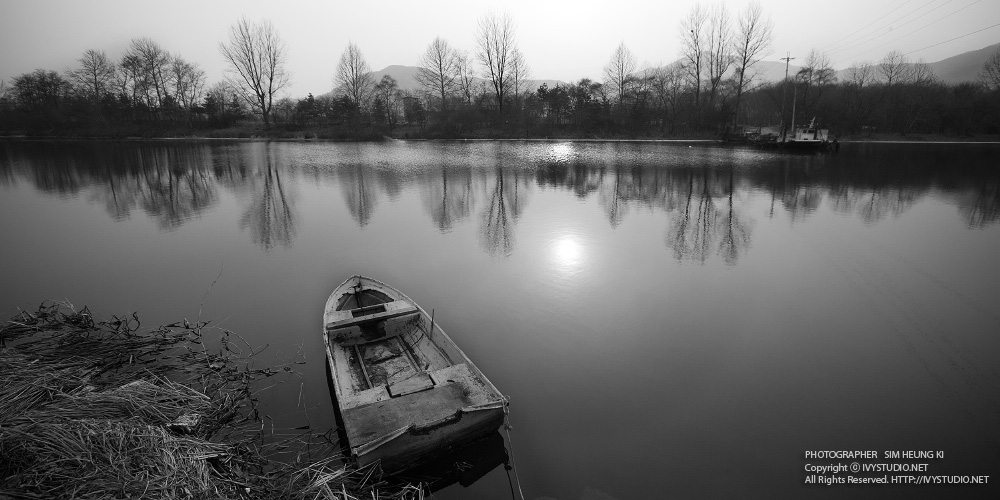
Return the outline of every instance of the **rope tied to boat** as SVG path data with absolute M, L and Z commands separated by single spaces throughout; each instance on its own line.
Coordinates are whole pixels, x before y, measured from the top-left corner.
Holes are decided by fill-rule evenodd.
M 512 498 L 516 498 L 514 494 L 513 484 L 511 483 L 510 472 L 513 468 L 516 482 L 517 482 L 517 490 L 522 500 L 526 497 L 524 497 L 516 467 L 516 463 L 513 444 L 510 433 L 513 427 L 510 421 L 510 398 L 507 396 L 503 396 L 503 402 L 504 420 L 503 427 L 507 436 L 507 439 L 510 450 L 510 462 L 503 465 L 507 473 L 508 481 L 511 488 Z

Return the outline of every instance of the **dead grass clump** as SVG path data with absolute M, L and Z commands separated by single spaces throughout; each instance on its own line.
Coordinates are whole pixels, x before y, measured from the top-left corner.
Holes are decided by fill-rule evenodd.
M 354 470 L 339 463 L 332 440 L 309 448 L 312 455 L 297 452 L 291 462 L 274 459 L 303 444 L 317 442 L 316 434 L 298 433 L 282 439 L 265 433 L 254 395 L 265 378 L 294 375 L 289 366 L 254 368 L 252 358 L 258 353 L 235 333 L 185 321 L 140 333 L 136 315 L 96 322 L 86 307 L 77 313 L 69 303 L 46 303 L 36 311 L 19 313 L 0 328 L 0 498 L 267 498 L 406 499 L 423 498 L 423 490 L 417 486 L 388 487 L 377 465 Z

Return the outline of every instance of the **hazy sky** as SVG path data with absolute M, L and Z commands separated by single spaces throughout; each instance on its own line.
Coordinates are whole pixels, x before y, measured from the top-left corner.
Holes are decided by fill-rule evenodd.
M 349 41 L 356 42 L 374 71 L 393 64 L 416 65 L 422 52 L 435 36 L 441 36 L 458 48 L 473 52 L 477 20 L 491 9 L 510 13 L 518 30 L 518 43 L 530 67 L 532 78 L 574 81 L 584 77 L 600 80 L 601 70 L 618 44 L 623 41 L 641 63 L 653 65 L 674 61 L 680 55 L 679 24 L 696 2 L 659 0 L 568 1 L 540 0 L 479 3 L 466 0 L 299 1 L 131 0 L 0 0 L 0 79 L 5 80 L 37 68 L 61 71 L 73 68 L 85 49 L 100 49 L 116 60 L 132 38 L 148 37 L 206 70 L 209 85 L 222 79 L 225 66 L 217 44 L 226 38 L 229 26 L 241 16 L 271 20 L 287 44 L 292 83 L 288 93 L 293 97 L 329 92 L 337 60 Z M 800 63 L 812 48 L 824 50 L 838 70 L 860 60 L 877 60 L 893 48 L 930 62 L 1000 42 L 1000 0 L 862 0 L 792 1 L 762 0 L 762 6 L 774 21 L 773 53 L 764 59 L 776 60 L 789 51 Z M 724 1 L 731 11 L 743 10 L 748 1 Z

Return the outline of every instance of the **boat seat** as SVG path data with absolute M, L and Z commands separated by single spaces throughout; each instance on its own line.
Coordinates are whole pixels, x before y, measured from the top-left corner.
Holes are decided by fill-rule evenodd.
M 328 336 L 331 342 L 347 346 L 367 343 L 399 335 L 415 328 L 420 320 L 419 310 L 413 305 L 406 301 L 395 301 L 383 304 L 376 308 L 370 306 L 346 311 L 338 311 L 338 318 L 326 325 Z
M 341 311 L 337 311 L 334 317 L 334 321 L 329 322 L 326 326 L 326 330 L 329 331 L 354 325 L 360 325 L 372 322 L 400 316 L 419 311 L 416 307 L 409 302 L 402 300 L 398 300 L 387 303 Z

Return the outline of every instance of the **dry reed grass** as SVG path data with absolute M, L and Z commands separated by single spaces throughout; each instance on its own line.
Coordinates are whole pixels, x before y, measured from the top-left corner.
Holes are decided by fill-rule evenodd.
M 138 334 L 139 322 L 135 315 L 96 322 L 86 307 L 77 313 L 69 303 L 45 303 L 35 312 L 21 312 L 0 327 L 0 498 L 163 498 L 416 499 L 425 496 L 421 486 L 389 486 L 376 465 L 358 469 L 341 465 L 330 440 L 308 448 L 312 454 L 297 453 L 290 462 L 274 459 L 282 452 L 322 441 L 317 435 L 299 433 L 279 440 L 265 435 L 254 395 L 263 380 L 291 369 L 255 368 L 250 360 L 256 352 L 239 347 L 241 339 L 229 330 L 214 330 L 220 337 L 208 342 L 206 323 L 181 322 Z

